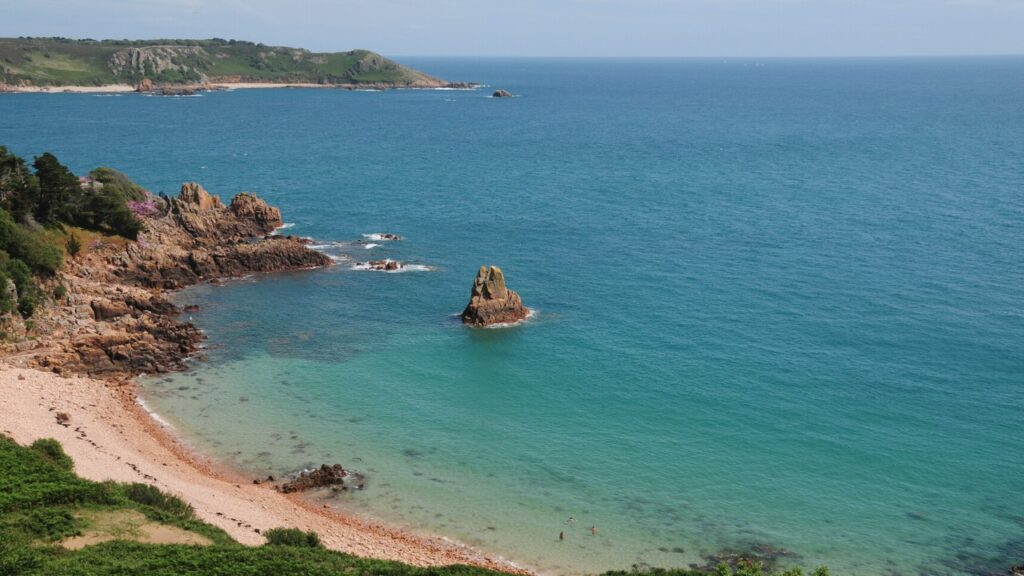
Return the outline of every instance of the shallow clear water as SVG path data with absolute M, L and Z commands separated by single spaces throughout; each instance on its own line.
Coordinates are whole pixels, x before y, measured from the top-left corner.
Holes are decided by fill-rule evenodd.
M 826 563 L 840 574 L 1000 574 L 1024 556 L 1024 176 L 1024 58 L 936 60 L 410 60 L 430 73 L 509 89 L 520 98 L 492 101 L 486 91 L 361 93 L 309 90 L 242 91 L 189 98 L 23 94 L 0 97 L 0 141 L 24 156 L 51 150 L 80 172 L 102 163 L 120 168 L 156 191 L 172 192 L 192 178 L 224 196 L 250 189 L 281 206 L 294 234 L 312 236 L 349 260 L 327 270 L 264 276 L 186 291 L 179 300 L 202 306 L 194 319 L 209 333 L 209 358 L 187 373 L 142 380 L 147 402 L 197 446 L 256 475 L 334 461 L 368 472 L 367 490 L 335 498 L 337 505 L 477 545 L 557 574 L 649 564 L 683 566 L 720 550 L 765 544 L 794 553 L 786 561 L 808 566 Z M 477 266 L 495 263 L 538 315 L 526 325 L 504 330 L 466 330 L 452 317 L 464 307 Z M 433 271 L 387 274 L 350 270 L 350 263 L 373 255 L 428 265 Z M 399 232 L 407 239 L 367 249 L 362 233 Z

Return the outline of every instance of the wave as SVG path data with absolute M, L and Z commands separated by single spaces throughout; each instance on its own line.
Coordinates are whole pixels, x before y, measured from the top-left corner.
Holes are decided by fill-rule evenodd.
M 486 329 L 500 329 L 514 327 L 522 325 L 528 322 L 535 317 L 538 313 L 537 309 L 528 308 L 527 316 L 523 319 L 515 322 L 499 323 L 494 324 L 484 327 Z
M 396 273 L 415 272 L 429 272 L 434 270 L 434 268 L 430 266 L 421 264 L 400 264 L 400 268 L 393 270 L 384 270 L 374 267 L 368 262 L 357 262 L 351 266 L 351 270 L 364 271 L 379 272 L 392 274 Z M 393 260 L 384 260 L 387 262 L 391 262 Z
M 295 223 L 283 223 L 282 225 L 274 229 L 270 234 L 272 235 L 276 235 L 280 233 L 280 231 L 289 229 L 295 226 Z
M 156 422 L 163 427 L 173 429 L 175 428 L 171 423 L 164 419 L 156 412 L 149 408 L 144 399 L 140 397 L 136 399 L 137 404 Z
M 362 237 L 368 240 L 379 241 L 392 241 L 401 239 L 396 235 L 388 233 L 371 233 L 367 234 L 362 234 Z
M 328 249 L 339 249 L 345 246 L 345 243 L 339 242 L 321 242 L 319 243 L 313 243 L 307 244 L 307 247 L 314 250 L 322 251 Z
M 380 244 L 372 243 L 368 243 L 363 247 L 368 250 L 381 246 Z

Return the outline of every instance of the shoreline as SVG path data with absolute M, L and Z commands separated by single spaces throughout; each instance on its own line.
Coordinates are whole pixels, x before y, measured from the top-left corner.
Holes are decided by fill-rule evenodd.
M 449 83 L 414 85 L 368 84 L 327 84 L 295 82 L 291 83 L 259 82 L 212 82 L 204 85 L 179 85 L 155 86 L 150 90 L 141 90 L 136 86 L 125 84 L 116 84 L 97 86 L 75 85 L 49 86 L 26 86 L 0 85 L 0 94 L 8 93 L 12 94 L 41 93 L 57 94 L 62 93 L 91 94 L 122 94 L 127 93 L 160 94 L 162 90 L 171 93 L 186 91 L 200 92 L 213 91 L 227 91 L 243 89 L 304 89 L 308 88 L 359 91 L 413 90 L 453 90 L 472 91 L 482 86 L 474 83 Z
M 467 564 L 510 573 L 531 574 L 529 570 L 440 536 L 425 536 L 318 504 L 300 494 L 282 494 L 269 482 L 258 483 L 187 446 L 170 425 L 162 424 L 139 396 L 138 375 L 182 370 L 190 359 L 202 359 L 202 331 L 179 318 L 182 311 L 166 297 L 199 282 L 218 283 L 248 274 L 304 270 L 332 265 L 330 258 L 307 247 L 302 239 L 274 234 L 285 227 L 278 209 L 247 193 L 237 194 L 227 206 L 196 183 L 185 183 L 178 197 L 165 200 L 166 211 L 144 217 L 146 228 L 138 242 L 102 241 L 65 263 L 58 280 L 67 288 L 64 297 L 33 315 L 37 327 L 16 342 L 0 344 L 0 431 L 23 445 L 44 437 L 59 440 L 83 477 L 99 481 L 146 482 L 180 497 L 194 507 L 200 518 L 221 528 L 242 545 L 264 544 L 263 531 L 281 526 L 316 531 L 327 548 L 360 556 L 398 561 L 417 566 Z M 65 426 L 57 422 L 54 413 L 65 412 L 72 418 Z
M 162 424 L 139 401 L 135 381 L 114 383 L 78 376 L 69 378 L 37 369 L 15 367 L 6 359 L 0 359 L 0 403 L 4 416 L 0 424 L 0 432 L 25 445 L 41 438 L 57 438 L 74 461 L 76 473 L 94 481 L 144 482 L 181 497 L 194 508 L 198 517 L 226 531 L 235 541 L 252 546 L 264 544 L 263 532 L 274 527 L 291 527 L 316 531 L 327 548 L 360 556 L 398 561 L 417 566 L 467 564 L 514 574 L 531 574 L 529 570 L 441 536 L 422 536 L 313 502 L 300 493 L 285 495 L 267 483 L 255 484 L 241 473 L 194 451 L 167 425 Z M 66 427 L 58 423 L 53 414 L 62 411 L 72 416 Z

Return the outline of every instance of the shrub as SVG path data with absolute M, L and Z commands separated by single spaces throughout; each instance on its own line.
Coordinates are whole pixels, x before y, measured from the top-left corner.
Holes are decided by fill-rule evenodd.
M 81 249 L 82 245 L 76 234 L 71 233 L 66 243 L 65 247 L 68 254 L 73 257 L 77 256 Z
M 130 500 L 143 505 L 149 506 L 177 517 L 185 519 L 194 519 L 194 509 L 187 503 L 175 496 L 164 493 L 156 487 L 148 484 L 133 483 L 124 486 L 125 496 Z
M 267 540 L 267 545 L 277 545 L 299 547 L 318 548 L 323 547 L 317 534 L 314 531 L 304 532 L 296 528 L 274 528 L 264 533 Z
M 73 460 L 64 452 L 60 443 L 54 439 L 47 438 L 37 440 L 30 445 L 30 449 L 41 455 L 47 460 L 60 468 L 69 472 L 73 470 L 74 466 Z
M 62 253 L 60 249 L 49 242 L 42 234 L 30 230 L 17 224 L 6 210 L 0 209 L 0 249 L 6 252 L 11 258 L 23 261 L 33 272 L 52 276 L 62 265 Z

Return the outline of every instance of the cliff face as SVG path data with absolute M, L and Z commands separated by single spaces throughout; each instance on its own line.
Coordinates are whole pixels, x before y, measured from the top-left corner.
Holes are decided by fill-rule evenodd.
M 175 318 L 180 311 L 166 298 L 161 289 L 176 289 L 200 282 L 250 273 L 298 269 L 329 265 L 329 257 L 308 248 L 301 239 L 266 235 L 281 224 L 280 212 L 251 194 L 240 194 L 227 206 L 192 182 L 183 186 L 179 197 L 170 199 L 159 214 L 142 218 L 145 228 L 138 242 L 98 240 L 76 258 L 69 260 L 59 279 L 67 290 L 62 300 L 35 318 L 43 335 L 30 345 L 7 351 L 23 364 L 51 369 L 56 372 L 97 375 L 114 378 L 179 369 L 187 356 L 197 351 L 203 335 L 193 324 Z
M 112 259 L 115 275 L 132 284 L 155 288 L 178 289 L 211 278 L 238 276 L 253 272 L 267 272 L 329 265 L 331 258 L 308 247 L 298 238 L 267 235 L 282 224 L 280 212 L 255 196 L 245 193 L 237 195 L 228 207 L 196 183 L 184 184 L 178 197 L 170 199 L 166 215 L 147 219 L 144 239 Z
M 198 46 L 144 46 L 128 48 L 114 52 L 108 59 L 107 66 L 114 77 L 126 82 L 133 83 L 142 78 L 179 78 L 184 82 L 199 84 L 205 84 L 208 80 L 207 76 L 202 72 L 203 64 L 209 57 L 205 50 Z
M 510 323 L 520 321 L 527 317 L 529 310 L 523 306 L 520 296 L 514 291 L 507 288 L 502 270 L 495 266 L 486 267 L 482 265 L 474 281 L 470 301 L 461 316 L 464 324 L 481 327 L 501 323 Z

